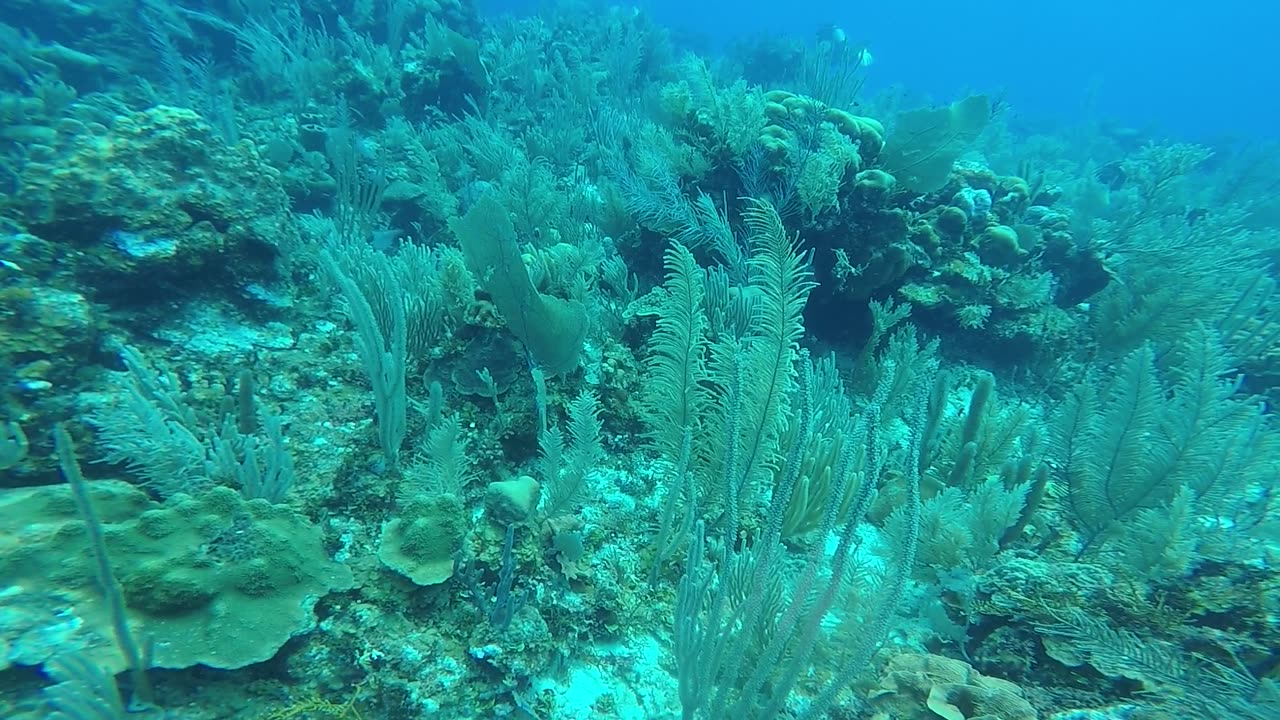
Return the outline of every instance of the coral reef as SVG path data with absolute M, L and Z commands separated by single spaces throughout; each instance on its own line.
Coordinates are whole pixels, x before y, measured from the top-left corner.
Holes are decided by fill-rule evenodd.
M 215 2 L 149 0 L 123 12 L 118 3 L 18 2 L 0 8 L 0 716 L 17 720 L 380 718 L 1033 720 L 1037 718 L 1280 718 L 1280 460 L 1276 258 L 1275 153 L 1106 128 L 1076 117 L 1032 134 L 1000 95 L 976 94 L 911 108 L 908 91 L 869 91 L 873 55 L 835 27 L 805 41 L 773 37 L 712 51 L 672 34 L 639 9 L 554 2 L 530 17 L 492 16 L 458 0 Z

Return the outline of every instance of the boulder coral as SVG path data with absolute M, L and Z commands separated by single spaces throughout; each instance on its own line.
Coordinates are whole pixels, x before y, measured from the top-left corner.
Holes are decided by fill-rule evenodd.
M 893 657 L 881 674 L 877 687 L 868 694 L 873 720 L 1036 720 L 1039 714 L 1025 698 L 1021 688 L 1005 680 L 984 676 L 965 662 L 955 659 L 929 654 L 904 653 Z
M 129 484 L 100 480 L 91 484 L 91 495 L 103 524 L 108 552 L 123 587 L 129 620 L 137 635 L 153 641 L 152 667 L 185 668 L 200 664 L 224 670 L 269 660 L 289 639 L 315 628 L 315 602 L 330 592 L 353 587 L 353 575 L 347 567 L 330 559 L 322 544 L 320 530 L 289 509 L 259 500 L 245 500 L 237 491 L 217 486 L 195 497 L 179 495 L 160 505 Z M 7 585 L 0 598 L 0 648 L 8 648 L 0 664 L 35 665 L 61 653 L 74 651 L 114 673 L 126 666 L 112 637 L 111 620 L 95 579 L 85 526 L 65 485 L 10 490 L 0 498 L 0 573 Z

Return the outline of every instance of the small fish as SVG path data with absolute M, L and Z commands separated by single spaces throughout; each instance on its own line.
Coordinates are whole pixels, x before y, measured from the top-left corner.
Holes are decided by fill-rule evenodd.
M 874 60 L 873 56 L 865 46 L 849 45 L 847 34 L 844 29 L 837 25 L 829 24 L 820 27 L 817 37 L 819 45 L 827 47 L 840 62 L 854 61 L 857 67 L 863 67 L 870 66 Z
M 819 32 L 819 40 L 829 42 L 836 45 L 844 45 L 847 41 L 847 35 L 841 27 L 833 24 L 823 25 Z
M 1127 175 L 1119 161 L 1113 161 L 1102 166 L 1095 170 L 1094 177 L 1109 188 L 1114 191 L 1121 189 L 1124 185 L 1127 179 Z

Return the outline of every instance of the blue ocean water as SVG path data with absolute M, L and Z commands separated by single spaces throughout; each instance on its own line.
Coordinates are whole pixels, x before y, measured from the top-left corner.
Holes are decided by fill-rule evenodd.
M 0 718 L 7 720 L 380 720 L 500 718 L 560 720 L 888 720 L 892 718 L 1280 720 L 1280 144 L 1270 36 L 1280 11 L 1261 3 L 908 4 L 424 0 L 9 0 L 0 4 Z
M 744 37 L 786 35 L 811 38 L 833 25 L 843 28 L 851 40 L 866 44 L 877 62 L 866 83 L 869 91 L 898 84 L 921 99 L 940 101 L 974 89 L 999 90 L 1029 126 L 1048 126 L 1107 121 L 1202 142 L 1275 140 L 1279 133 L 1280 99 L 1274 67 L 1274 28 L 1280 24 L 1280 9 L 1265 3 L 1237 0 L 1210 3 L 1085 0 L 1059 3 L 955 3 L 942 0 L 921 0 L 909 3 L 845 3 L 802 0 L 787 3 L 708 0 L 696 3 L 652 2 L 621 4 L 651 15 L 655 21 L 711 48 L 722 48 Z M 539 3 L 486 0 L 485 7 L 518 13 L 536 12 Z

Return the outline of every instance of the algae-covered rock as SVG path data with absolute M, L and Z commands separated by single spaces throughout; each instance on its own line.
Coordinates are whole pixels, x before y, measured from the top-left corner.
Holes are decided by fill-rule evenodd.
M 158 105 L 145 111 L 122 114 L 108 126 L 69 118 L 59 121 L 53 145 L 44 145 L 21 168 L 14 195 L 0 202 L 0 213 L 17 217 L 30 232 L 48 240 L 91 249 L 98 262 L 91 264 L 100 281 L 151 283 L 186 279 L 207 285 L 226 276 L 245 282 L 271 276 L 276 248 L 296 243 L 296 230 L 278 172 L 262 159 L 252 142 L 227 143 L 195 111 Z
M 125 595 L 129 621 L 137 636 L 153 642 L 153 667 L 184 668 L 199 664 L 230 670 L 269 659 L 291 638 L 314 628 L 313 606 L 324 594 L 353 586 L 351 570 L 332 560 L 324 549 L 319 529 L 291 510 L 259 500 L 246 500 L 234 490 L 218 487 L 196 497 L 177 495 L 164 504 L 154 502 L 132 485 L 103 481 L 90 483 L 91 496 L 103 524 L 108 552 Z M 75 651 L 114 673 L 127 665 L 115 643 L 107 606 L 98 587 L 85 529 L 66 485 L 0 491 L 0 638 L 22 652 L 9 660 L 21 664 L 38 664 L 59 653 Z

